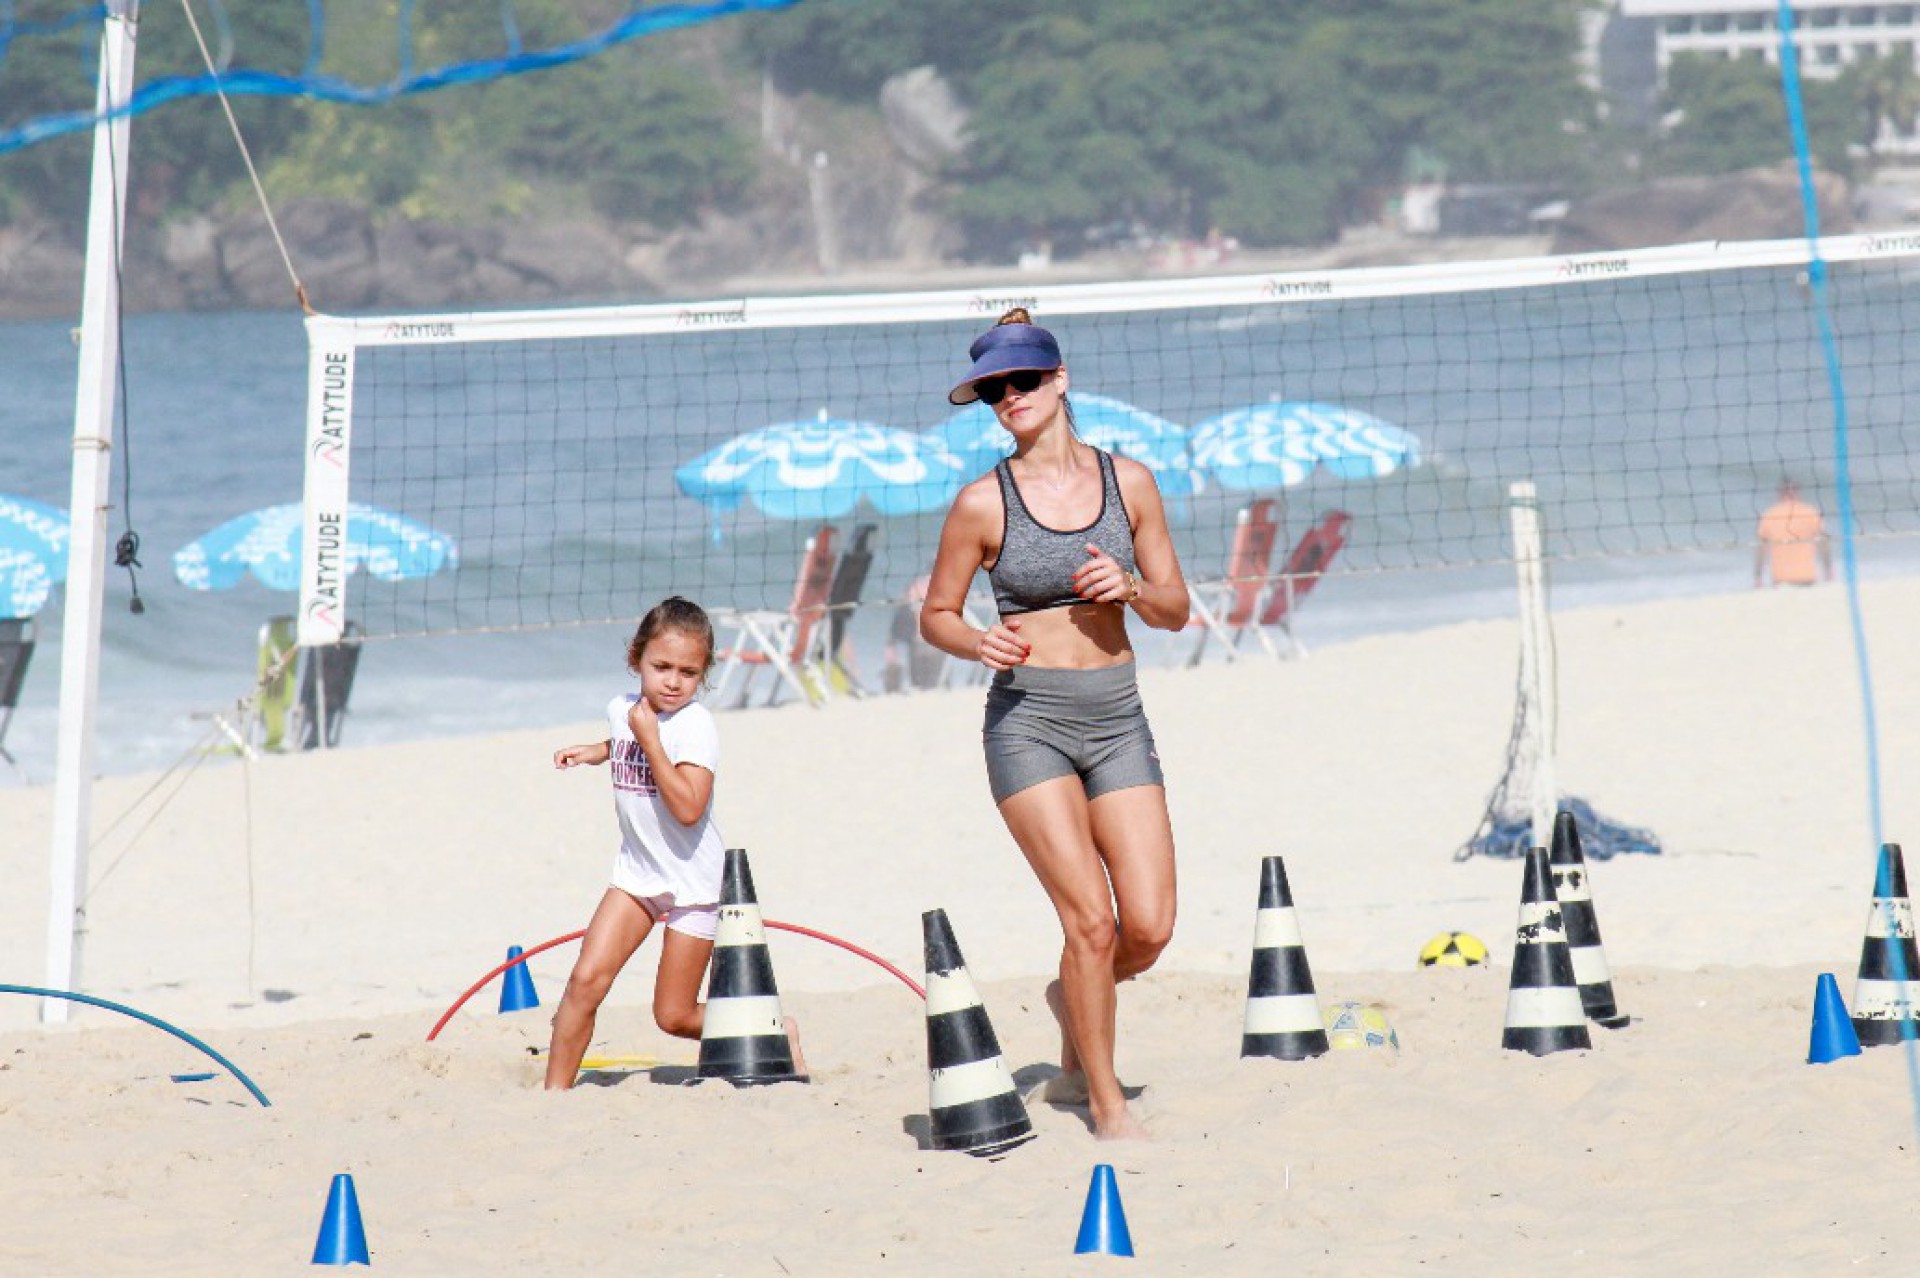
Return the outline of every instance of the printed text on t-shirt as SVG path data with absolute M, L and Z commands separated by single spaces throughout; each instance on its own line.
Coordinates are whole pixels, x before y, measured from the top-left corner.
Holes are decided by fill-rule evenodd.
M 635 740 L 614 740 L 612 744 L 611 775 L 615 789 L 651 796 L 659 793 L 650 764 L 640 743 Z

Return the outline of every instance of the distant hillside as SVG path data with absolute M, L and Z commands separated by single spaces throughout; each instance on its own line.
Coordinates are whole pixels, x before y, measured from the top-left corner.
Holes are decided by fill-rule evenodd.
M 334 311 L 695 294 L 736 278 L 795 278 L 1089 258 L 1167 260 L 1166 247 L 1209 240 L 1259 252 L 1332 245 L 1350 228 L 1382 225 L 1409 178 L 1512 186 L 1573 199 L 1675 173 L 1713 174 L 1760 165 L 1785 154 L 1785 122 L 1767 119 L 1767 68 L 1732 64 L 1678 74 L 1665 134 L 1623 133 L 1608 121 L 1576 65 L 1582 0 L 1220 0 L 1204 6 L 1168 6 L 1160 0 L 811 0 L 793 9 L 647 38 L 574 66 L 362 108 L 255 97 L 235 106 L 315 302 Z M 128 303 L 147 309 L 288 305 L 292 293 L 215 104 L 173 103 L 136 121 L 130 173 Z M 88 142 L 78 135 L 0 157 L 0 314 L 66 314 L 77 308 Z M 13 44 L 0 61 L 0 118 L 86 104 L 87 29 Z M 305 52 L 304 4 L 229 6 L 236 54 L 296 65 Z M 613 0 L 516 0 L 513 9 L 528 41 L 567 39 L 625 10 Z M 1864 119 L 1851 84 L 1807 86 L 1818 146 L 1838 172 Z M 141 25 L 141 76 L 169 75 L 198 65 L 177 9 L 147 5 Z M 330 33 L 327 68 L 373 80 L 391 71 L 390 29 L 370 21 Z M 491 31 L 464 6 L 417 6 L 416 39 L 440 49 Z

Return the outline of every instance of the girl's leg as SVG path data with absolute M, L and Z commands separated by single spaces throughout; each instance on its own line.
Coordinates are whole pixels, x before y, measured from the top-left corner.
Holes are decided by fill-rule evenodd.
M 1089 803 L 1093 841 L 1108 871 L 1117 908 L 1118 936 L 1114 968 L 1116 981 L 1124 981 L 1152 967 L 1172 937 L 1176 911 L 1176 881 L 1174 844 L 1164 788 L 1150 784 L 1109 792 Z
M 598 1010 L 616 976 L 651 931 L 655 920 L 636 898 L 616 888 L 608 888 L 594 914 L 554 1019 L 545 1084 L 548 1090 L 572 1088 L 591 1035 Z
M 702 979 L 708 967 L 713 947 L 711 940 L 686 934 L 669 927 L 664 930 L 661 957 L 657 973 L 653 1005 L 656 1024 L 667 1033 L 684 1038 L 697 1040 L 701 1038 L 704 1024 L 704 1005 L 698 1001 Z M 787 1016 L 785 1026 L 796 1072 L 805 1075 L 808 1071 L 800 1047 L 796 1020 Z
M 714 944 L 711 940 L 690 935 L 670 928 L 665 929 L 654 991 L 653 1010 L 656 1023 L 666 1033 L 682 1038 L 698 1040 L 702 1034 L 705 1007 L 698 999 Z
M 1087 1078 L 1088 1099 L 1097 1135 L 1103 1138 L 1144 1135 L 1131 1117 L 1114 1070 L 1115 968 L 1117 932 L 1111 887 L 1094 840 L 1088 803 L 1078 776 L 1053 778 L 1013 794 L 999 805 L 1002 816 L 1054 906 L 1062 926 L 1064 942 L 1060 971 L 1060 997 L 1073 1047 Z

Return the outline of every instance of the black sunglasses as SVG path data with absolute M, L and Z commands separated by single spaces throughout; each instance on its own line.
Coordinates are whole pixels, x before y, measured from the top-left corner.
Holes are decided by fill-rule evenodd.
M 1004 397 L 1008 390 L 1023 394 L 1033 392 L 1057 370 L 1026 369 L 1012 371 L 1006 374 L 981 378 L 972 384 L 979 400 L 990 406 L 997 405 Z

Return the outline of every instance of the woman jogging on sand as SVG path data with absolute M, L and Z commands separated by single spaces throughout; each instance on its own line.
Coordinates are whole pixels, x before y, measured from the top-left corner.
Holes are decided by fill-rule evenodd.
M 1013 454 L 957 494 L 944 526 L 921 619 L 921 634 L 934 647 L 992 669 L 983 734 L 990 788 L 1000 812 L 1059 916 L 1064 938 L 1059 977 L 1046 994 L 1063 1032 L 1062 1075 L 1047 1088 L 1049 1101 L 1085 1100 L 1100 1139 L 1144 1137 L 1115 1074 L 1116 984 L 1148 969 L 1166 947 L 1175 921 L 1175 857 L 1160 763 L 1140 701 L 1125 618 L 1130 609 L 1153 628 L 1180 630 L 1189 618 L 1189 599 L 1154 478 L 1144 466 L 1091 447 L 1075 435 L 1067 369 L 1054 336 L 1017 307 L 970 345 L 971 367 L 949 395 L 951 403 L 984 402 L 1013 439 Z M 999 620 L 983 632 L 966 623 L 961 612 L 972 579 L 984 567 L 994 590 Z

